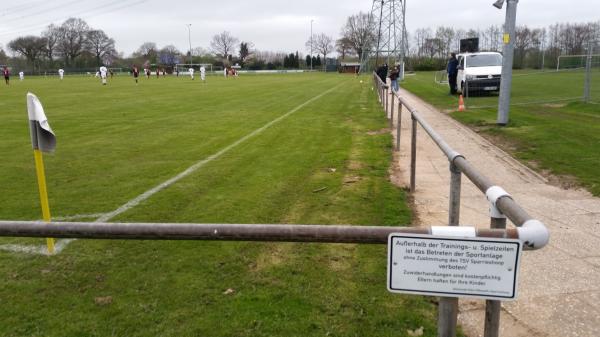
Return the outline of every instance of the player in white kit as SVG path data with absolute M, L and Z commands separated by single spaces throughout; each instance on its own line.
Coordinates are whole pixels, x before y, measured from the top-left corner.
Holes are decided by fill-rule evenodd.
M 188 70 L 190 74 L 192 80 L 194 80 L 194 71 L 196 71 L 192 68 L 189 68 Z
M 24 72 L 22 71 L 20 71 L 19 74 L 20 81 L 23 81 L 24 79 Z
M 206 79 L 206 70 L 204 66 L 201 66 L 200 70 L 201 78 L 201 79 L 204 83 Z
M 63 80 L 64 76 L 64 71 L 62 68 L 58 70 L 58 75 L 59 73 L 60 80 Z
M 107 74 L 108 70 L 105 66 L 101 66 L 99 69 L 100 71 L 100 75 L 102 79 L 102 84 L 105 85 L 107 84 Z

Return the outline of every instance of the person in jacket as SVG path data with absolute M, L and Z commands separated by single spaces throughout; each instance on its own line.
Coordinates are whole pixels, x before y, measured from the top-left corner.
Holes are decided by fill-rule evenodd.
M 457 83 L 458 68 L 459 64 L 455 53 L 451 53 L 450 58 L 447 65 L 447 70 L 448 78 L 450 89 L 450 94 L 453 95 L 457 94 L 457 86 L 456 81 Z
M 391 81 L 392 90 L 395 92 L 396 92 L 399 90 L 399 86 L 398 82 L 400 75 L 400 69 L 398 65 L 396 65 L 392 70 L 389 76 Z

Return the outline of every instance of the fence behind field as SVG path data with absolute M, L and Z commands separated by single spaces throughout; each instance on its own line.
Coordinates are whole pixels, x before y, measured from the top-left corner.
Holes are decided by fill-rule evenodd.
M 463 174 L 484 194 L 490 203 L 490 229 L 505 229 L 507 216 L 519 229 L 531 228 L 537 238 L 520 236 L 524 243 L 531 248 L 541 248 L 547 243 L 549 234 L 545 226 L 539 221 L 534 219 L 500 187 L 495 185 L 491 180 L 481 173 L 462 155 L 454 150 L 428 123 L 415 108 L 398 93 L 393 91 L 378 75 L 373 73 L 373 82 L 384 110 L 392 128 L 396 127 L 396 138 L 395 151 L 400 152 L 401 148 L 402 116 L 404 108 L 410 113 L 411 121 L 410 191 L 414 193 L 417 187 L 416 180 L 417 133 L 419 124 L 427 135 L 439 148 L 449 161 L 450 180 L 449 185 L 449 226 L 459 226 L 461 195 L 461 182 Z M 458 302 L 457 298 L 441 298 L 439 304 L 438 336 L 454 336 L 457 322 Z M 499 326 L 501 301 L 487 300 L 484 334 L 485 337 L 496 337 L 499 333 Z M 394 124 L 394 115 L 397 111 L 397 117 Z

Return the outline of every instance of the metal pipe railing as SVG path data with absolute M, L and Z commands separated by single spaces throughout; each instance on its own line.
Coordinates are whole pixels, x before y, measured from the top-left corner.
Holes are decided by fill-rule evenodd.
M 517 226 L 518 238 L 524 243 L 524 247 L 530 249 L 538 249 L 544 247 L 549 239 L 549 232 L 542 222 L 533 218 L 502 189 L 481 173 L 467 161 L 465 157 L 453 149 L 427 122 L 399 93 L 392 91 L 392 97 L 396 96 L 399 103 L 397 122 L 397 130 L 396 151 L 400 151 L 401 123 L 402 106 L 406 107 L 411 113 L 412 126 L 411 143 L 410 191 L 414 194 L 416 187 L 416 162 L 417 122 L 421 126 L 448 159 L 450 163 L 449 226 L 458 226 L 460 214 L 460 201 L 461 177 L 463 173 L 481 191 L 485 194 L 490 204 L 490 230 L 506 230 L 506 216 Z M 439 302 L 438 329 L 438 336 L 451 337 L 456 336 L 456 329 L 458 306 L 458 299 L 441 297 Z M 486 305 L 484 335 L 487 337 L 498 336 L 501 306 L 501 301 L 487 300 Z M 379 92 L 383 82 L 374 73 L 375 83 Z M 393 108 L 390 118 L 391 125 L 393 125 Z M 381 99 L 382 104 L 387 104 L 387 100 Z M 385 111 L 389 110 L 386 105 Z
M 412 105 L 404 98 L 400 96 L 398 92 L 393 92 L 397 99 L 400 105 L 406 107 L 411 114 L 411 118 L 413 122 L 411 142 L 411 192 L 414 192 L 416 188 L 416 128 L 415 124 L 418 123 L 444 154 L 452 164 L 466 176 L 481 191 L 486 195 L 491 188 L 497 187 L 491 180 L 482 174 L 466 160 L 466 158 L 456 151 L 435 131 Z M 508 217 L 517 227 L 523 227 L 522 229 L 530 234 L 524 242 L 525 246 L 530 249 L 536 249 L 541 248 L 547 244 L 549 238 L 549 234 L 545 226 L 540 221 L 533 218 L 518 204 L 514 201 L 510 195 L 504 193 L 494 200 L 490 200 L 504 216 Z M 377 77 L 376 85 L 380 86 L 384 83 Z M 401 150 L 398 145 L 397 151 Z
M 435 227 L 407 227 L 315 225 L 268 224 L 200 224 L 178 223 L 111 223 L 67 222 L 15 221 L 0 221 L 0 237 L 41 237 L 88 239 L 149 240 L 198 240 L 231 241 L 290 242 L 369 244 L 387 244 L 389 235 L 395 233 L 430 234 L 434 231 Z M 511 238 L 518 239 L 519 233 L 513 229 L 506 230 L 474 229 L 477 237 L 498 238 Z

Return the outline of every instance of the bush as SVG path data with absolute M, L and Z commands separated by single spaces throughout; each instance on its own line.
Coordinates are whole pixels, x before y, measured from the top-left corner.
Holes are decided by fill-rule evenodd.
M 447 60 L 440 58 L 407 58 L 406 69 L 414 71 L 433 71 L 442 70 L 446 68 Z

